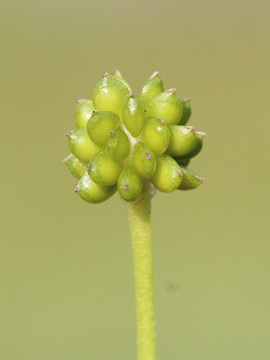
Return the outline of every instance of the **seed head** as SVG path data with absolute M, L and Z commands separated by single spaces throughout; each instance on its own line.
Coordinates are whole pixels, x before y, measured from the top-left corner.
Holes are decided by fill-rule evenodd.
M 141 194 L 144 182 L 151 182 L 157 190 L 168 193 L 177 189 L 184 190 L 194 189 L 206 180 L 187 168 L 191 159 L 201 151 L 206 132 L 196 131 L 195 127 L 186 125 L 191 115 L 190 98 L 180 99 L 177 94 L 175 88 L 164 91 L 163 83 L 157 70 L 148 78 L 137 98 L 132 91 L 129 85 L 118 70 L 114 70 L 113 74 L 103 73 L 101 80 L 95 85 L 92 96 L 92 100 L 78 98 L 75 114 L 75 130 L 70 131 L 66 134 L 72 154 L 63 160 L 73 176 L 80 180 L 75 189 L 82 199 L 90 203 L 100 203 L 111 197 L 117 190 L 122 198 L 126 201 L 136 201 Z

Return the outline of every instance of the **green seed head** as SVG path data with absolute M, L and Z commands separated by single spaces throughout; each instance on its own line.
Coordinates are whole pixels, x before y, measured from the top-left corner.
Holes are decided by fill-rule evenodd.
M 151 117 L 146 120 L 142 135 L 145 143 L 156 155 L 159 155 L 165 152 L 169 144 L 170 138 L 170 128 L 164 120 L 159 118 L 153 117 Z
M 185 160 L 190 159 L 198 155 L 201 150 L 203 146 L 203 139 L 205 138 L 206 134 L 203 132 L 195 132 L 196 141 L 196 145 L 192 151 L 185 154 L 180 155 L 176 155 L 177 161 Z
M 130 93 L 124 105 L 122 115 L 122 119 L 125 126 L 130 133 L 135 138 L 139 136 L 144 126 L 145 122 L 145 117 L 143 109 L 140 104 L 138 99 L 135 97 L 133 93 Z
M 81 198 L 87 202 L 94 204 L 100 203 L 106 200 L 112 196 L 115 192 L 116 190 L 116 186 L 103 186 L 98 184 L 93 181 L 87 172 L 82 176 L 82 177 L 79 182 L 76 188 L 75 187 L 75 192 L 79 194 Z
M 82 162 L 78 159 L 72 154 L 71 153 L 68 157 L 63 160 L 63 163 L 67 166 L 71 173 L 75 178 L 80 179 L 82 176 L 86 171 L 87 164 Z
M 69 143 L 70 149 L 74 156 L 80 160 L 85 163 L 88 163 L 96 153 L 100 151 L 100 147 L 98 146 L 90 139 L 86 130 L 86 128 L 81 128 L 70 132 L 66 134 L 69 140 Z
M 174 157 L 178 157 L 189 154 L 194 150 L 197 144 L 197 139 L 194 127 L 190 127 L 175 125 L 171 125 L 170 128 L 170 140 L 166 153 Z
M 152 150 L 148 147 L 142 142 L 137 142 L 134 148 L 133 161 L 135 168 L 139 174 L 143 178 L 150 179 L 153 177 L 156 167 L 156 157 Z
M 142 89 L 139 97 L 140 101 L 141 104 L 144 110 L 147 110 L 148 105 L 150 101 L 151 100 L 156 96 L 160 94 L 164 91 L 163 83 L 159 76 L 159 72 L 155 71 L 153 74 L 150 78 L 148 78 Z
M 181 167 L 181 170 L 183 175 L 183 179 L 178 189 L 183 190 L 189 190 L 197 188 L 199 185 L 205 182 L 205 179 L 199 176 L 199 175 L 185 167 Z
M 96 110 L 110 111 L 115 113 L 121 116 L 123 106 L 128 95 L 130 91 L 124 84 L 115 77 L 110 76 L 109 74 L 105 73 L 102 78 L 95 87 L 93 93 L 93 103 Z
M 119 70 L 114 70 L 114 72 L 112 76 L 111 77 L 116 79 L 123 83 L 129 91 L 130 93 L 131 91 L 131 89 L 128 83 L 127 82 L 122 76 Z
M 92 115 L 87 124 L 87 130 L 88 134 L 92 141 L 98 145 L 103 146 L 107 143 L 106 142 L 110 136 L 111 132 L 115 130 L 119 126 L 121 125 L 120 120 L 118 115 L 112 112 L 106 111 L 94 111 Z
M 76 128 L 86 127 L 88 121 L 91 116 L 94 109 L 92 101 L 83 99 L 78 99 L 77 106 L 75 113 L 75 122 Z
M 190 102 L 190 98 L 187 98 L 182 101 L 183 109 L 183 111 L 181 119 L 179 123 L 179 125 L 186 125 L 191 115 L 191 109 Z
M 128 202 L 133 201 L 134 201 L 140 196 L 142 188 L 142 181 L 139 175 L 136 171 L 133 165 L 129 164 L 126 164 L 122 170 L 120 174 L 118 179 L 117 186 L 119 193 L 122 198 Z
M 101 185 L 106 186 L 111 186 L 117 183 L 118 175 L 119 177 L 120 168 L 119 164 L 114 161 L 105 151 L 101 151 L 93 157 L 87 168 L 90 176 L 95 182 Z
M 152 179 L 152 182 L 156 189 L 162 192 L 169 193 L 177 189 L 181 185 L 183 175 L 181 171 L 180 167 L 175 160 L 168 155 L 164 154 L 158 158 L 155 174 Z
M 157 71 L 148 79 L 142 89 L 138 98 L 132 93 L 130 87 L 119 71 L 115 70 L 112 76 L 104 72 L 103 77 L 94 88 L 92 100 L 79 99 L 75 115 L 75 130 L 67 134 L 72 154 L 67 157 L 64 162 L 74 177 L 81 179 L 75 191 L 79 194 L 81 198 L 90 203 L 100 203 L 112 196 L 117 189 L 121 197 L 126 201 L 131 202 L 139 198 L 144 188 L 152 183 L 157 190 L 168 193 L 177 189 L 184 190 L 194 189 L 205 180 L 187 168 L 191 158 L 201 152 L 205 132 L 196 132 L 193 126 L 185 126 L 191 114 L 190 99 L 180 100 L 177 96 L 174 88 L 164 92 L 163 84 Z
M 146 113 L 147 117 L 156 116 L 154 117 L 159 117 L 166 121 L 167 124 L 178 124 L 182 116 L 183 110 L 183 106 L 181 100 L 177 97 L 176 93 L 176 89 L 170 89 L 158 95 L 151 100 L 147 107 Z
M 111 131 L 109 138 L 107 140 L 107 145 L 106 143 L 108 153 L 111 157 L 114 160 L 120 163 L 121 162 L 129 155 L 130 151 L 130 143 L 128 137 L 125 132 L 121 128 L 117 128 L 115 131 Z

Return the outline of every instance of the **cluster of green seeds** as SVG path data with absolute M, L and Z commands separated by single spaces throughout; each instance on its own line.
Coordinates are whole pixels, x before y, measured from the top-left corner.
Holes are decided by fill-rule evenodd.
M 64 161 L 73 176 L 80 179 L 75 191 L 84 200 L 90 203 L 100 203 L 112 196 L 117 190 L 122 198 L 129 202 L 138 199 L 145 185 L 151 182 L 158 191 L 169 193 L 177 189 L 184 190 L 194 189 L 205 180 L 187 168 L 191 158 L 197 155 L 202 148 L 205 133 L 196 131 L 195 127 L 186 125 L 191 115 L 190 99 L 180 100 L 174 88 L 166 91 L 157 71 L 146 81 L 138 98 L 135 96 L 118 70 L 112 76 L 105 72 L 102 78 L 96 85 L 93 91 L 92 101 L 79 98 L 75 115 L 75 121 L 76 129 L 67 133 L 71 154 Z

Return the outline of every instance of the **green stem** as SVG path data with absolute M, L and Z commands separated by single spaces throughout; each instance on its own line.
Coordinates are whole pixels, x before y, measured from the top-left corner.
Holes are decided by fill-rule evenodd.
M 132 240 L 134 264 L 135 285 L 136 299 L 137 325 L 137 334 L 138 360 L 156 360 L 155 349 L 155 325 L 154 312 L 153 289 L 153 273 L 152 256 L 150 219 L 151 205 L 151 201 L 153 194 L 149 186 L 142 194 L 140 198 L 134 202 L 127 203 L 130 228 Z

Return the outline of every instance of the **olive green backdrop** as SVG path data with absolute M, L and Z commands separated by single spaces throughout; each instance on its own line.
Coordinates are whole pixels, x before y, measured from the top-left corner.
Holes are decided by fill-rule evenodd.
M 19 1 L 1 2 L 1 186 L 0 293 L 0 360 L 74 360 L 105 359 L 136 360 L 135 319 L 131 247 L 125 206 L 117 195 L 101 205 L 88 205 L 72 192 L 77 184 L 62 163 L 62 159 L 69 154 L 65 133 L 74 128 L 73 119 L 77 97 L 91 98 L 92 89 L 104 71 L 120 70 L 137 94 L 147 77 L 158 69 L 166 88 L 176 87 L 180 98 L 191 96 L 193 112 L 190 123 L 208 134 L 203 151 L 192 163 L 191 168 L 207 179 L 206 183 L 194 191 L 155 195 L 152 212 L 155 298 L 157 323 L 157 348 L 159 360 L 268 360 L 270 356 L 270 307 L 269 154 L 270 64 L 269 25 L 270 2 L 265 0 L 148 1 L 73 0 Z

